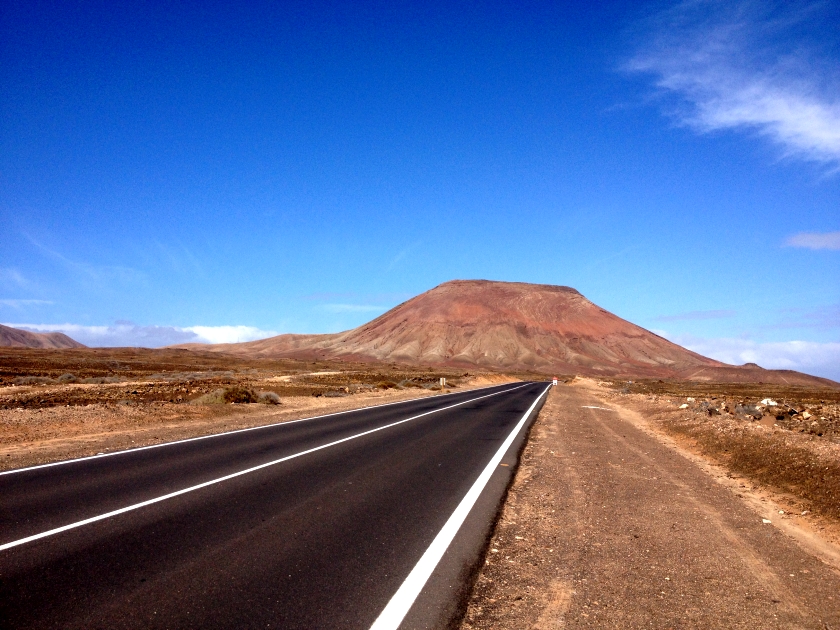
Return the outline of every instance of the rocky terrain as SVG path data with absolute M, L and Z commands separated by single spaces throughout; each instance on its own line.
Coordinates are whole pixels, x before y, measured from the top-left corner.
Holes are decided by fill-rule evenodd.
M 440 377 L 446 377 L 451 386 L 470 373 L 455 369 L 421 370 L 396 366 L 265 359 L 251 360 L 223 354 L 195 352 L 180 350 L 157 350 L 133 348 L 105 348 L 53 351 L 0 348 L 0 409 L 37 408 L 98 403 L 116 404 L 187 403 L 220 389 L 236 388 L 275 393 L 281 398 L 292 396 L 337 397 L 366 390 L 383 389 L 426 389 L 438 386 Z
M 505 376 L 448 369 L 429 370 L 383 365 L 244 359 L 223 354 L 170 350 L 151 350 L 131 348 L 51 350 L 0 348 L 0 470 L 132 447 L 399 400 L 511 380 Z
M 752 384 L 715 386 L 680 383 L 642 382 L 608 384 L 605 395 L 609 399 L 639 412 L 653 425 L 696 452 L 729 470 L 788 498 L 796 511 L 822 515 L 840 524 L 840 391 Z

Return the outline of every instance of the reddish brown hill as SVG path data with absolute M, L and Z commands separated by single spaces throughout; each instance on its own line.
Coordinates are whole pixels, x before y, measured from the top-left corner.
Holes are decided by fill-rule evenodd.
M 0 346 L 11 347 L 41 348 L 46 349 L 79 348 L 84 348 L 85 346 L 66 335 L 60 332 L 38 333 L 22 330 L 11 327 L 0 325 Z
M 316 335 L 283 335 L 253 342 L 207 346 L 186 346 L 255 357 L 361 360 L 494 369 L 657 378 L 689 378 L 693 380 L 786 382 L 792 384 L 832 384 L 828 381 L 796 373 L 729 366 L 690 351 L 602 309 L 570 287 L 487 281 L 450 281 L 405 302 L 363 326 L 343 333 Z

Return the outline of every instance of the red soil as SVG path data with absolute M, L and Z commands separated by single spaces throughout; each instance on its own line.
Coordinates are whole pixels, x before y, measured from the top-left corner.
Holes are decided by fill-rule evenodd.
M 250 357 L 316 359 L 392 362 L 417 365 L 437 365 L 597 375 L 704 380 L 725 382 L 756 381 L 835 386 L 833 382 L 790 371 L 763 370 L 757 366 L 729 366 L 690 351 L 598 307 L 574 289 L 561 286 L 501 282 L 456 280 L 442 284 L 400 305 L 361 327 L 341 333 L 317 335 L 282 335 L 250 343 L 181 346 L 228 353 Z

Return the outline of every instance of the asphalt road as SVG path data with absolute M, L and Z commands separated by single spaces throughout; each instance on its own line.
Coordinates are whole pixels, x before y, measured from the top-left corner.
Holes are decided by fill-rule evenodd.
M 0 474 L 0 625 L 17 628 L 370 628 L 384 610 L 391 611 L 378 627 L 393 627 L 404 617 L 401 628 L 445 627 L 455 615 L 516 462 L 517 454 L 547 384 L 528 382 L 428 398 L 67 463 Z M 456 532 L 439 562 L 429 556 L 447 529 Z M 422 576 L 421 564 L 431 568 L 428 580 Z

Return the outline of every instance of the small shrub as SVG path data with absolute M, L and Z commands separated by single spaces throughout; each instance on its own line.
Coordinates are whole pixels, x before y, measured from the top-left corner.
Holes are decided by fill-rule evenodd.
M 191 404 L 224 404 L 224 396 L 225 390 L 221 388 L 205 394 L 191 401 Z
M 260 402 L 266 404 L 281 404 L 281 401 L 279 395 L 271 391 L 265 392 L 259 392 L 258 397 Z
M 396 388 L 397 384 L 395 382 L 391 381 L 380 381 L 377 385 L 378 388 L 383 389 L 387 389 Z
M 225 403 L 237 403 L 239 404 L 259 402 L 259 396 L 250 389 L 239 387 L 229 387 L 224 390 L 223 399 Z
M 257 393 L 250 389 L 236 386 L 216 389 L 189 402 L 192 404 L 202 404 L 255 403 L 259 402 L 269 404 L 279 404 L 280 400 L 278 396 L 273 392 L 265 392 Z
M 28 376 L 23 377 L 18 377 L 14 379 L 14 384 L 19 385 L 42 384 L 53 384 L 57 381 L 48 377 Z
M 86 384 L 106 384 L 119 383 L 123 381 L 118 377 L 91 377 L 77 381 Z
M 62 374 L 58 379 L 58 383 L 75 383 L 79 380 L 74 374 L 70 373 Z

